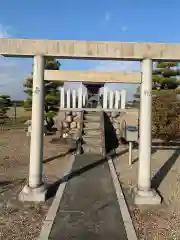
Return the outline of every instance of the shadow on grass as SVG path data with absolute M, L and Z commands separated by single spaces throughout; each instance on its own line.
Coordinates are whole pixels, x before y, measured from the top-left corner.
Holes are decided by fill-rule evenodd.
M 44 160 L 43 161 L 44 164 L 48 163 L 59 158 L 65 157 L 66 156 L 71 153 L 75 152 L 76 149 L 69 149 L 67 152 L 53 156 L 48 158 Z
M 178 150 L 176 151 L 180 150 L 180 142 L 178 141 L 173 141 L 168 143 L 162 142 L 157 142 L 153 141 L 152 144 L 152 149 L 151 153 L 152 155 L 156 153 L 159 150 Z M 139 149 L 139 143 L 135 142 L 133 145 L 133 149 Z M 139 156 L 137 157 L 133 160 L 132 164 L 136 163 L 139 159 Z
M 139 156 L 137 156 L 134 160 L 133 158 L 132 164 L 134 164 L 139 160 Z M 151 155 L 152 155 L 156 153 L 158 149 L 154 148 L 152 148 Z
M 19 178 L 21 179 L 17 179 L 10 181 L 4 181 L 0 182 L 0 194 L 1 194 L 10 190 L 11 190 L 20 185 L 24 185 L 23 184 L 25 185 L 26 179 L 24 178 Z
M 179 152 L 177 149 L 172 155 L 159 170 L 154 176 L 152 179 L 151 184 L 152 188 L 158 189 L 161 183 L 162 182 L 177 160 L 179 156 Z
M 47 199 L 48 199 L 54 196 L 56 193 L 58 189 L 59 185 L 65 182 L 67 182 L 75 177 L 79 176 L 84 173 L 102 164 L 103 164 L 108 161 L 109 158 L 114 158 L 118 156 L 120 156 L 124 154 L 129 150 L 125 149 L 118 153 L 114 153 L 114 152 L 109 154 L 105 157 L 92 163 L 87 165 L 83 167 L 73 171 L 63 177 L 54 183 L 49 186 L 47 193 Z M 86 159 L 85 160 L 86 162 Z

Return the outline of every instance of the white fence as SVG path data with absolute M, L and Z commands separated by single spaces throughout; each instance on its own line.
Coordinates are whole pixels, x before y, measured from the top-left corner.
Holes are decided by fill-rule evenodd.
M 88 99 L 87 94 L 87 93 L 82 91 L 84 90 L 80 87 L 78 90 L 78 92 L 74 89 L 66 89 L 63 87 L 61 87 L 60 90 L 60 109 L 63 109 L 68 108 L 66 109 L 75 108 L 84 108 L 86 104 Z
M 109 90 L 105 87 L 104 86 L 103 97 L 103 109 L 125 109 L 126 107 L 127 93 L 125 89 L 124 89 L 121 91 L 117 91 L 117 90 L 114 92 Z
M 60 109 L 80 109 L 85 108 L 88 101 L 88 97 L 87 92 L 83 90 L 84 89 L 80 87 L 77 92 L 75 89 L 66 89 L 63 87 L 61 87 L 60 90 Z M 114 91 L 109 90 L 105 87 L 104 86 L 102 97 L 102 105 L 103 109 L 125 109 L 126 107 L 126 102 L 127 94 L 125 89 L 121 90 L 123 91 L 118 91 L 112 92 Z

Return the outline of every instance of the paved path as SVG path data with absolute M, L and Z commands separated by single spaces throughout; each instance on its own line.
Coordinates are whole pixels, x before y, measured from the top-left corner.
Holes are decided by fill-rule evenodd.
M 124 226 L 116 195 L 109 168 L 108 162 L 101 159 L 101 156 L 87 155 L 76 156 L 76 158 L 72 168 L 72 173 L 64 191 L 63 195 L 49 238 L 51 240 L 68 240 L 72 239 L 85 240 L 101 240 L 99 239 L 107 240 L 111 239 L 116 240 L 127 240 L 126 232 Z

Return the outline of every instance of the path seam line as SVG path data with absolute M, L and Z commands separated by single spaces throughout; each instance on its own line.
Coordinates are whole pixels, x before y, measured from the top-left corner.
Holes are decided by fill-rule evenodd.
M 120 182 L 118 178 L 114 164 L 112 159 L 110 158 L 108 161 L 109 166 L 113 181 L 118 202 L 122 216 L 124 224 L 126 230 L 127 238 L 129 240 L 138 240 L 134 226 L 128 209 L 124 195 L 122 189 Z

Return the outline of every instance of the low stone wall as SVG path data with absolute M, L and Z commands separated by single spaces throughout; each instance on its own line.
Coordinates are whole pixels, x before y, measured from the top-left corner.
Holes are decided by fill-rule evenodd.
M 75 112 L 67 111 L 69 112 L 62 111 L 61 110 L 55 118 L 54 117 L 55 126 L 57 129 L 57 135 L 60 137 L 66 138 L 66 137 L 70 136 L 73 138 L 77 136 L 79 132 L 80 126 L 81 112 Z

